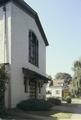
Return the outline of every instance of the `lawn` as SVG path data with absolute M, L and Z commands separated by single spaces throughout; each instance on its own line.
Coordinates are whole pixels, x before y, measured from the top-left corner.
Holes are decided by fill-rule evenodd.
M 61 113 L 57 113 L 50 116 L 55 117 L 62 119 L 70 119 L 72 115 L 72 113 L 71 113 L 59 112 Z

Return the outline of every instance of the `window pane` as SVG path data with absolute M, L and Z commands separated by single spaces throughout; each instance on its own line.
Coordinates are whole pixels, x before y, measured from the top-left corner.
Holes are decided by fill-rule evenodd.
M 36 35 L 34 33 L 30 31 L 29 34 L 29 62 L 37 66 L 38 66 L 38 41 Z

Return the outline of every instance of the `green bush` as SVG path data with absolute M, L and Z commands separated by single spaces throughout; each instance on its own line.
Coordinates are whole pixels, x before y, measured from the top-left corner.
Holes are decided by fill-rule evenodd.
M 61 100 L 57 98 L 48 98 L 48 102 L 49 102 L 55 105 L 61 105 Z
M 0 116 L 2 119 L 5 115 L 6 117 L 6 113 L 5 106 L 4 108 L 1 104 L 0 107 Z
M 71 97 L 69 96 L 68 95 L 66 99 L 67 103 L 71 103 Z
M 21 102 L 18 104 L 17 103 L 17 108 L 20 109 L 21 109 L 25 111 L 29 110 L 34 111 L 44 110 L 48 110 L 52 108 L 52 104 L 44 100 L 32 99 L 28 99 L 30 100 L 25 100 Z
M 5 104 L 4 102 L 5 98 L 4 100 L 5 92 L 5 83 L 9 82 L 7 81 L 8 79 L 8 75 L 5 71 L 5 65 L 3 64 L 1 65 L 0 66 L 0 117 L 4 116 L 2 117 L 4 117 L 6 113 L 5 110 L 6 112 L 5 108 Z

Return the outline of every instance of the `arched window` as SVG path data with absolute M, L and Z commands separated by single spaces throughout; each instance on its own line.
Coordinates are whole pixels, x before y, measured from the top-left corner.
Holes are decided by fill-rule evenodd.
M 38 40 L 35 34 L 33 33 L 35 32 L 29 31 L 29 62 L 34 65 L 37 66 L 38 66 Z

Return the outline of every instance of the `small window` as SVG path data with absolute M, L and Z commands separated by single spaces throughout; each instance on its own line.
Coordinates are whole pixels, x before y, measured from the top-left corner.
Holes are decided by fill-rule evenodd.
M 38 66 L 38 40 L 35 34 L 33 33 L 35 32 L 29 31 L 29 62 L 34 65 L 37 66 Z
M 58 90 L 56 90 L 56 94 L 60 94 L 60 91 Z

